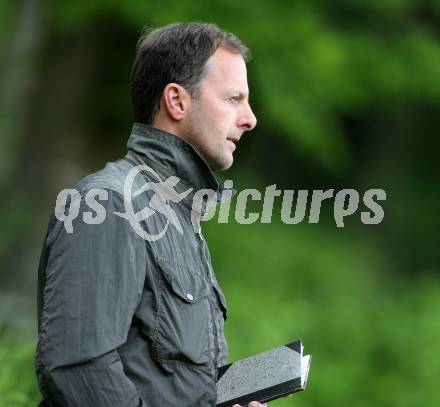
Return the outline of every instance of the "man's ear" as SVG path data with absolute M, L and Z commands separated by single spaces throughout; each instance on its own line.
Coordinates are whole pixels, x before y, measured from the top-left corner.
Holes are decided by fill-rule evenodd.
M 189 107 L 190 100 L 190 96 L 188 92 L 181 86 L 175 83 L 170 83 L 163 89 L 163 104 L 165 109 L 172 119 L 179 121 L 183 119 Z

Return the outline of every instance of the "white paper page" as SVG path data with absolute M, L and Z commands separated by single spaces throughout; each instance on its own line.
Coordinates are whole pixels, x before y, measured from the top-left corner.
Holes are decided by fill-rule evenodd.
M 307 381 L 308 374 L 310 365 L 311 357 L 310 355 L 305 355 L 307 356 L 303 356 L 301 360 L 301 385 L 304 389 Z

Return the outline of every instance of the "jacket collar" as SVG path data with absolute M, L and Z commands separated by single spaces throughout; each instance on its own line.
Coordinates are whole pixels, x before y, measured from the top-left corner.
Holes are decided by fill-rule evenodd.
M 182 200 L 191 208 L 193 201 L 194 193 L 202 189 L 210 189 L 216 193 L 216 203 L 220 203 L 224 200 L 228 199 L 234 194 L 235 190 L 225 188 L 223 183 L 220 179 L 216 178 L 202 157 L 196 151 L 192 146 L 182 139 L 172 134 L 150 126 L 138 123 L 134 123 L 127 145 L 129 152 L 133 153 L 138 157 L 146 164 L 150 166 L 162 176 L 167 177 L 172 175 L 177 176 L 180 180 L 177 190 L 183 191 L 192 188 L 192 192 Z

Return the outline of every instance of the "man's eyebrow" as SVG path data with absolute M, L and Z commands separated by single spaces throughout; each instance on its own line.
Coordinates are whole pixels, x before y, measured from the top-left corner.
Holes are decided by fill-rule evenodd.
M 233 97 L 235 97 L 239 99 L 239 100 L 248 99 L 250 94 L 239 91 L 235 91 L 231 93 Z

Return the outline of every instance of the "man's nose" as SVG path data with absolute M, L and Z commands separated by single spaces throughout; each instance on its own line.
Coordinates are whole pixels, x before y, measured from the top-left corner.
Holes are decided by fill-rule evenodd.
M 257 122 L 257 120 L 249 104 L 247 102 L 246 105 L 242 112 L 240 116 L 238 125 L 243 131 L 247 131 L 251 130 L 256 126 Z

